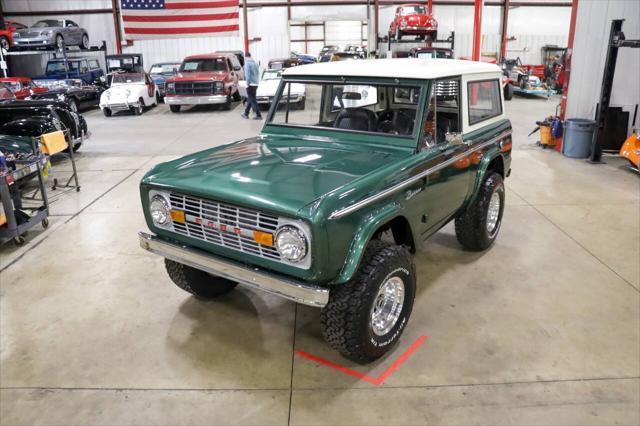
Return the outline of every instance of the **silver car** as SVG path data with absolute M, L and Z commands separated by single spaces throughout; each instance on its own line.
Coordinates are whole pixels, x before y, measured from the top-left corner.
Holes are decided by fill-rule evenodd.
M 37 22 L 28 28 L 18 30 L 12 34 L 13 42 L 13 46 L 18 49 L 31 48 L 59 48 L 76 45 L 83 49 L 89 49 L 89 38 L 86 30 L 80 27 L 73 21 L 66 19 L 46 19 Z

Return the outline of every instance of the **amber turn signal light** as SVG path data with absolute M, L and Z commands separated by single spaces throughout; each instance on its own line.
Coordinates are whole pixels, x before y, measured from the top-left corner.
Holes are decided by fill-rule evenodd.
M 260 244 L 271 247 L 273 246 L 273 236 L 272 234 L 254 230 L 253 235 L 254 241 Z
M 183 223 L 185 223 L 185 213 L 184 211 L 176 210 L 171 210 L 170 212 L 171 218 L 174 222 Z

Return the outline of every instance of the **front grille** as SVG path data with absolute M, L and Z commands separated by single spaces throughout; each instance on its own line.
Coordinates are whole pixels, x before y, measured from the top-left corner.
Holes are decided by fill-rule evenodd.
M 170 208 L 185 211 L 186 223 L 173 222 L 174 231 L 179 234 L 268 259 L 280 261 L 280 255 L 275 248 L 257 243 L 253 238 L 253 230 L 274 234 L 278 226 L 278 218 L 261 212 L 218 202 L 181 194 L 170 193 Z
M 175 94 L 180 95 L 211 95 L 223 92 L 223 85 L 219 84 L 216 82 L 175 82 Z

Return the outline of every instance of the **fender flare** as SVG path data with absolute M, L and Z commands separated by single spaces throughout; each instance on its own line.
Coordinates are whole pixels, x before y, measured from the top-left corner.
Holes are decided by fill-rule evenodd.
M 505 164 L 504 156 L 498 149 L 492 148 L 490 152 L 483 156 L 476 174 L 473 190 L 468 200 L 467 205 L 473 203 L 478 193 L 478 190 L 484 179 L 490 163 L 494 161 L 498 157 L 502 163 L 504 170 L 504 162 Z
M 334 281 L 335 284 L 340 284 L 349 281 L 357 271 L 363 254 L 369 242 L 376 231 L 383 225 L 399 216 L 401 211 L 401 206 L 395 201 L 384 206 L 369 213 L 355 233 L 352 243 L 347 254 L 345 262 L 342 269 Z

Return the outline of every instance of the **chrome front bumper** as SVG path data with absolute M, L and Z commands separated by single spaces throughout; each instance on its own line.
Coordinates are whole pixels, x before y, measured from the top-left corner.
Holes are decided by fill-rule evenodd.
M 226 103 L 227 99 L 227 95 L 206 95 L 194 96 L 166 95 L 164 100 L 166 104 L 171 105 L 194 105 L 217 104 L 222 104 Z
M 219 258 L 200 250 L 165 241 L 151 234 L 140 232 L 139 237 L 140 244 L 143 249 L 163 257 L 224 278 L 237 282 L 242 285 L 288 299 L 298 303 L 316 307 L 323 307 L 328 303 L 329 289 L 302 282 L 280 277 L 255 267 L 249 267 L 230 260 Z
M 55 45 L 55 40 L 49 36 L 38 36 L 40 37 L 18 38 L 13 37 L 13 45 L 16 47 L 29 47 L 48 46 Z

